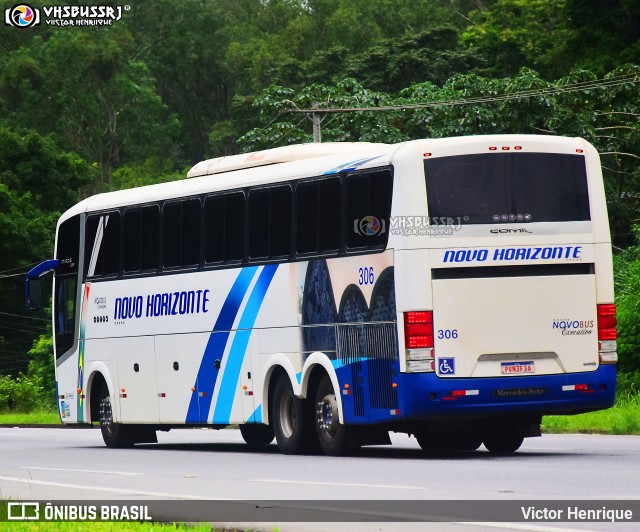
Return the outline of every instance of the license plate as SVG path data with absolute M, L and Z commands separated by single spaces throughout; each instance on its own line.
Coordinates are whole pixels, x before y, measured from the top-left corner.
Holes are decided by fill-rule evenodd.
M 496 397 L 501 398 L 513 398 L 533 396 L 543 396 L 547 393 L 545 388 L 516 388 L 512 389 L 499 389 L 494 392 Z
M 523 362 L 505 362 L 501 363 L 501 371 L 503 375 L 509 375 L 532 374 L 535 372 L 534 367 L 534 361 L 525 361 Z

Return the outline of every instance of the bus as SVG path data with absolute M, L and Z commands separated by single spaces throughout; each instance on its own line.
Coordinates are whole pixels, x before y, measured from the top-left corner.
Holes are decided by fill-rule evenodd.
M 529 135 L 490 135 L 408 141 L 399 144 L 341 143 L 294 145 L 196 163 L 184 180 L 101 194 L 85 199 L 64 213 L 58 222 L 54 257 L 27 274 L 27 306 L 40 306 L 40 276 L 53 270 L 53 324 L 58 407 L 62 424 L 99 424 L 108 448 L 157 442 L 157 431 L 188 427 L 222 428 L 237 424 L 246 443 L 265 446 L 274 440 L 285 454 L 321 452 L 331 455 L 350 454 L 362 446 L 390 444 L 389 432 L 412 434 L 425 452 L 477 451 L 482 444 L 492 453 L 513 453 L 527 437 L 539 436 L 542 415 L 579 413 L 608 408 L 614 403 L 617 359 L 611 244 L 599 155 L 585 139 Z

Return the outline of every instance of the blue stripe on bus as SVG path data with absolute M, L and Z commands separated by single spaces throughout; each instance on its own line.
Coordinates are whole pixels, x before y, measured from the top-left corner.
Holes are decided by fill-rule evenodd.
M 247 422 L 252 423 L 262 423 L 262 405 L 259 405 L 251 415 L 248 419 Z
M 379 157 L 380 156 L 375 156 L 371 157 L 365 158 L 355 160 L 336 167 L 330 170 L 326 171 L 323 175 L 329 175 L 333 174 L 346 172 L 357 169 L 357 167 Z
M 192 394 L 185 423 L 196 423 L 205 421 L 209 411 L 217 377 L 219 372 L 214 370 L 214 363 L 215 359 L 222 360 L 230 332 L 248 288 L 258 269 L 257 265 L 241 269 L 221 309 L 207 344 L 194 385 L 195 390 Z M 198 397 L 198 392 L 205 392 L 205 395 Z M 203 416 L 199 415 L 202 410 Z
M 225 424 L 229 422 L 242 366 L 254 324 L 269 286 L 276 272 L 278 265 L 265 265 L 253 289 L 238 325 L 225 367 L 214 411 L 212 422 L 216 424 Z

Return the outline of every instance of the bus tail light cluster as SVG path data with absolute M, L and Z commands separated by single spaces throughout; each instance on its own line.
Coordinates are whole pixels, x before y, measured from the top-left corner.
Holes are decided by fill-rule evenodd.
M 599 359 L 601 364 L 614 364 L 618 362 L 617 351 L 617 345 L 616 340 L 617 336 L 616 325 L 617 325 L 615 304 L 597 304 L 597 311 L 598 338 L 599 342 Z
M 433 372 L 435 368 L 434 355 L 433 318 L 433 311 L 415 311 L 404 313 L 404 334 L 406 355 L 407 369 L 408 372 Z

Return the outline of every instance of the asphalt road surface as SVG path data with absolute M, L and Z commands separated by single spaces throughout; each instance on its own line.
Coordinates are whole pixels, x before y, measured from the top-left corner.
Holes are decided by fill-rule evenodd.
M 139 445 L 132 449 L 106 449 L 98 429 L 4 428 L 0 429 L 0 498 L 6 500 L 147 500 L 168 499 L 191 500 L 215 499 L 270 500 L 379 500 L 383 501 L 476 500 L 588 500 L 621 501 L 640 499 L 640 436 L 549 435 L 526 440 L 518 452 L 509 456 L 493 456 L 482 447 L 476 452 L 430 457 L 423 454 L 414 439 L 392 434 L 393 446 L 366 447 L 358 456 L 336 458 L 324 456 L 283 456 L 275 444 L 258 448 L 245 445 L 238 430 L 182 429 L 158 434 L 159 444 Z M 639 525 L 591 523 L 585 524 L 565 523 L 491 525 L 500 528 L 547 531 L 573 529 L 588 530 L 637 530 Z M 483 528 L 489 525 L 439 523 L 437 530 Z M 278 530 L 305 530 L 314 524 L 281 524 Z M 371 523 L 351 524 L 347 530 L 372 530 Z M 397 524 L 400 530 L 424 529 L 425 524 Z M 394 530 L 387 524 L 378 526 L 376 530 Z

